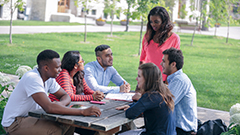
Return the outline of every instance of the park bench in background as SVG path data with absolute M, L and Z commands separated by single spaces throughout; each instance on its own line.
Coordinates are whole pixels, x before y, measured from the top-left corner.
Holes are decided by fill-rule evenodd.
M 185 30 L 183 29 L 188 30 L 194 30 L 196 23 L 197 22 L 191 22 L 184 20 L 175 20 L 175 21 L 178 25 L 179 29 L 177 30 L 183 30 L 181 29 Z M 196 30 L 199 31 L 201 30 L 201 28 L 199 25 Z

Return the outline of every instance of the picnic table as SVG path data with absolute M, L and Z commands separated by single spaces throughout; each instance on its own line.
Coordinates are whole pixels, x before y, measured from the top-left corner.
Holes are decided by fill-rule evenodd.
M 84 102 L 71 102 L 69 106 L 76 104 L 80 104 L 84 107 L 92 106 L 93 105 L 99 107 L 102 113 L 100 117 L 92 116 L 80 116 L 66 115 L 50 114 L 41 109 L 35 111 L 31 111 L 29 112 L 29 116 L 55 121 L 62 123 L 71 125 L 71 126 L 98 131 L 100 135 L 109 135 L 114 134 L 121 130 L 121 126 L 125 124 L 133 121 L 133 119 L 129 119 L 125 117 L 125 112 L 122 110 L 116 110 L 116 107 L 124 105 L 129 104 L 129 102 L 120 101 L 108 100 L 104 99 L 103 101 L 107 103 L 105 105 L 95 104 L 90 104 L 92 103 L 86 101 Z

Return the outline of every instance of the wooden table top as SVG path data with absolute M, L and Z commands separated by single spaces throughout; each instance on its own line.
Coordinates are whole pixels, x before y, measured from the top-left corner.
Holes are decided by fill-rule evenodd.
M 73 102 L 72 101 L 70 105 L 76 104 L 80 104 L 84 106 L 92 106 L 92 105 L 96 106 L 100 108 L 102 113 L 100 117 L 92 116 L 81 116 L 65 115 L 49 114 L 47 113 L 43 110 L 42 109 L 34 111 L 29 112 L 29 116 L 51 120 L 61 122 L 59 123 L 69 124 L 76 127 L 86 127 L 86 128 L 98 131 L 108 131 L 115 128 L 127 123 L 128 123 L 134 120 L 130 119 L 129 119 L 125 117 L 125 112 L 122 110 L 117 110 L 115 109 L 116 107 L 124 105 L 129 104 L 129 102 L 120 101 L 108 100 L 104 99 L 103 101 L 107 103 L 104 105 L 95 104 L 91 104 L 89 101 Z

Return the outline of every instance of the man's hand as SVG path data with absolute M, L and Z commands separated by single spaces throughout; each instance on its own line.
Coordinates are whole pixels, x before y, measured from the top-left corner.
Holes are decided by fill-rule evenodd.
M 97 101 L 101 101 L 104 97 L 104 93 L 99 91 L 95 91 L 92 95 L 93 95 L 93 100 Z
M 118 110 L 124 110 L 125 111 L 129 108 L 131 107 L 128 105 L 124 105 L 116 108 Z
M 88 108 L 83 110 L 82 115 L 86 116 L 90 116 L 94 115 L 98 117 L 99 116 L 101 115 L 101 112 L 99 108 L 95 106 L 92 106 Z
M 142 94 L 138 92 L 136 92 L 134 96 L 132 98 L 133 101 L 137 101 L 141 98 Z
M 129 83 L 127 84 L 126 85 L 124 80 L 124 84 L 120 86 L 120 92 L 122 92 L 126 93 L 130 92 L 130 84 Z

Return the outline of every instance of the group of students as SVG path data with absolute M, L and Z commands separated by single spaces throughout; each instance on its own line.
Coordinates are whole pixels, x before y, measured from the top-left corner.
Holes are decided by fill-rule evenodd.
M 48 113 L 72 115 L 80 115 L 89 116 L 91 115 L 100 116 L 101 112 L 99 108 L 94 106 L 82 110 L 67 107 L 71 101 L 82 101 L 101 100 L 104 98 L 104 94 L 108 93 L 129 92 L 131 88 L 129 83 L 121 77 L 113 66 L 113 54 L 109 45 L 100 45 L 95 48 L 96 61 L 88 63 L 84 66 L 84 61 L 79 51 L 69 51 L 65 53 L 61 61 L 58 53 L 52 50 L 43 50 L 37 57 L 37 61 L 38 67 L 26 73 L 19 82 L 11 95 L 5 108 L 2 121 L 2 125 L 7 133 L 12 134 L 49 134 L 53 135 L 64 134 L 69 135 L 74 133 L 74 130 L 81 134 L 94 134 L 94 132 L 79 129 L 75 129 L 71 126 L 32 117 L 28 117 L 28 112 L 41 108 Z M 150 11 L 148 17 L 147 30 L 142 43 L 142 49 L 138 71 L 137 80 L 138 84 L 136 93 L 132 98 L 138 102 L 116 108 L 126 110 L 126 118 L 137 118 L 142 112 L 144 117 L 145 128 L 121 133 L 124 135 L 131 134 L 154 134 L 158 135 L 162 134 L 171 135 L 177 134 L 182 135 L 192 135 L 196 134 L 197 128 L 197 113 L 196 92 L 189 78 L 182 72 L 183 62 L 183 56 L 180 47 L 180 39 L 178 35 L 172 32 L 173 27 L 168 13 L 165 8 L 156 6 Z M 111 80 L 117 86 L 108 86 Z

